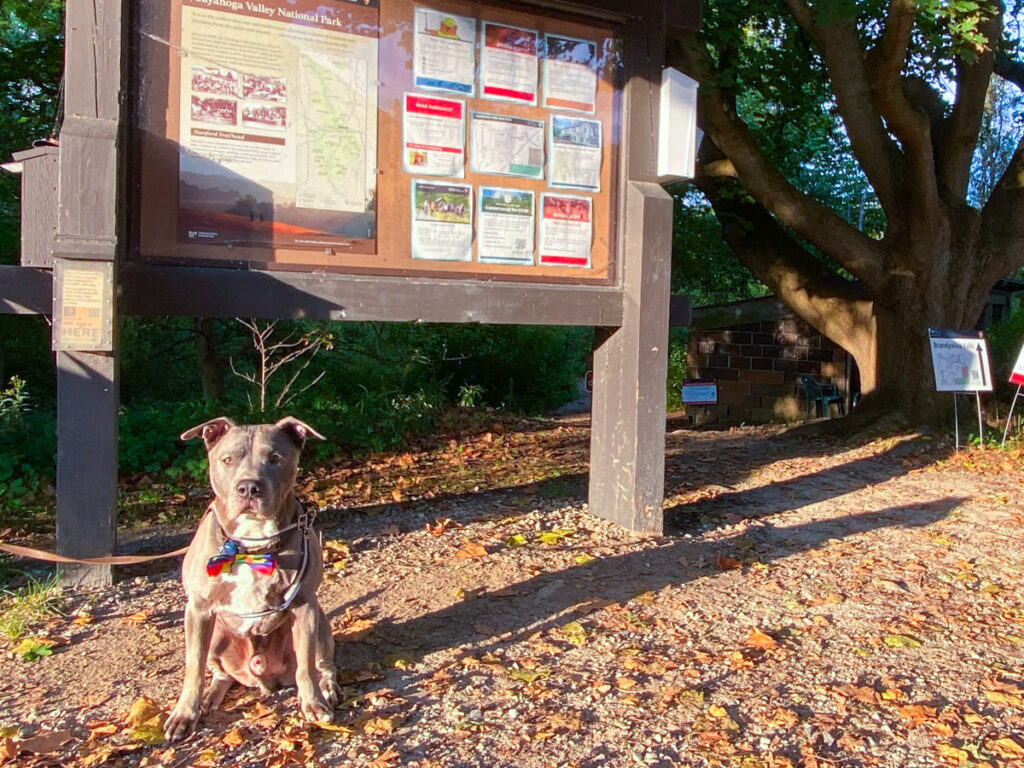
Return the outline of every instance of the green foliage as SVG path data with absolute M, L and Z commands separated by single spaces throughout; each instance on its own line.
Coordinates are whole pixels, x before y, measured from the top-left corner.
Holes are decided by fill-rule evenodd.
M 4 589 L 0 596 L 0 632 L 10 641 L 17 641 L 34 628 L 52 617 L 62 615 L 63 601 L 56 575 L 42 581 L 29 577 L 25 585 L 15 590 Z M 27 647 L 28 652 L 37 655 L 49 655 L 45 653 L 35 653 Z
M 687 354 L 688 328 L 674 328 L 670 330 L 669 343 L 669 352 L 667 386 L 667 410 L 671 411 L 683 408 L 681 392 L 681 387 L 687 376 Z
M 58 91 L 63 59 L 63 0 L 18 0 L 0 4 L 0 137 L 0 158 L 5 160 L 11 152 L 30 147 L 34 140 L 48 137 L 52 132 L 58 112 Z M 15 262 L 19 246 L 19 227 L 18 178 L 5 173 L 0 173 L 0 263 Z
M 989 347 L 992 370 L 997 390 L 1006 397 L 1014 388 L 1006 382 L 1024 342 L 1024 308 L 1018 307 L 1009 317 L 985 329 L 985 334 Z

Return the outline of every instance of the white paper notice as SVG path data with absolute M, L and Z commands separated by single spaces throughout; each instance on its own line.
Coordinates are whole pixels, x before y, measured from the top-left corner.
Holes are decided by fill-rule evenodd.
M 538 57 L 538 33 L 532 30 L 492 23 L 483 22 L 484 42 L 481 55 L 481 88 L 483 98 L 532 105 L 537 105 Z
M 471 170 L 475 173 L 510 175 L 538 179 L 542 179 L 544 175 L 544 122 L 511 116 L 473 112 L 470 123 L 471 145 Z
M 599 120 L 553 115 L 551 122 L 551 157 L 549 171 L 551 186 L 576 188 L 599 192 L 602 154 L 602 137 L 601 124 Z
M 404 98 L 403 121 L 403 171 L 413 173 L 463 178 L 465 167 L 465 105 L 464 101 L 405 93 Z
M 414 83 L 417 88 L 462 94 L 471 96 L 474 92 L 476 20 L 472 18 L 424 8 L 416 7 L 415 12 L 414 62 Z
M 590 255 L 593 232 L 592 211 L 592 202 L 590 198 L 562 195 L 542 194 L 542 215 L 540 229 L 540 265 L 586 267 L 591 267 Z
M 440 183 L 413 179 L 412 192 L 411 250 L 413 258 L 448 261 L 471 261 L 473 227 L 472 186 Z
M 483 263 L 491 263 L 533 265 L 534 261 L 534 244 L 535 196 L 533 191 L 490 187 L 481 187 L 479 195 L 479 201 L 477 242 L 478 260 Z
M 595 109 L 597 79 L 596 74 L 596 42 L 555 35 L 545 35 L 544 79 L 544 108 L 562 109 L 593 113 Z

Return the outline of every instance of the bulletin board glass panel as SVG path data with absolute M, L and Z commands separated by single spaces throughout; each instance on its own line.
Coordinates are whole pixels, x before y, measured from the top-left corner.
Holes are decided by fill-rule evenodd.
M 192 265 L 248 264 L 271 268 L 602 284 L 613 279 L 619 155 L 621 66 L 616 28 L 556 12 L 465 2 L 418 3 L 406 0 L 143 0 L 139 6 L 134 114 L 133 199 L 137 201 L 135 258 Z

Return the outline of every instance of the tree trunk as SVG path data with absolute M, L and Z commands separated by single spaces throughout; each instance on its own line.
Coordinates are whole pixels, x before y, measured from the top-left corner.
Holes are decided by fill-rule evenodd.
M 216 350 L 214 332 L 214 321 L 210 318 L 194 318 L 194 336 L 196 341 L 198 362 L 200 367 L 200 374 L 204 400 L 218 402 L 222 400 L 225 394 L 224 373 L 224 365 Z

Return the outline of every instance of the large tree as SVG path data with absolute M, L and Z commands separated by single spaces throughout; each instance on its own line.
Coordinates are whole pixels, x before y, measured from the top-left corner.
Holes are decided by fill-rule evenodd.
M 991 0 L 785 0 L 737 4 L 722 0 L 708 4 L 701 36 L 670 44 L 670 61 L 700 81 L 699 112 L 705 138 L 700 150 L 696 183 L 715 209 L 725 238 L 737 257 L 800 317 L 851 352 L 858 364 L 867 408 L 898 408 L 914 419 L 932 419 L 936 412 L 926 329 L 974 327 L 993 283 L 1024 263 L 1024 142 L 1020 143 L 982 208 L 971 206 L 968 195 L 971 165 L 981 129 L 989 83 L 997 74 L 1024 88 L 1024 64 L 1015 58 L 1017 41 L 1004 34 L 1004 4 Z M 849 202 L 858 185 L 865 186 L 860 211 L 851 212 Z M 846 178 L 846 191 L 835 188 Z

